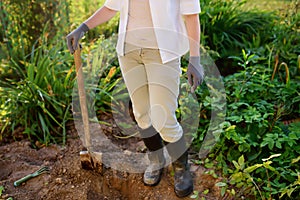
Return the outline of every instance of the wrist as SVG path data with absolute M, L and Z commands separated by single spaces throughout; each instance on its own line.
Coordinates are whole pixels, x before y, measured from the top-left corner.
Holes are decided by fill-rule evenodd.
M 79 27 L 80 31 L 81 30 L 85 33 L 89 31 L 91 29 L 84 23 L 82 23 Z
M 200 56 L 190 56 L 189 59 L 189 63 L 194 64 L 192 65 L 196 66 L 200 65 Z

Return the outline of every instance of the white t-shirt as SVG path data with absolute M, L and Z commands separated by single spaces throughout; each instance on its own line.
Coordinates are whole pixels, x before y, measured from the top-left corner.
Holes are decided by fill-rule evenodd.
M 137 47 L 147 48 L 158 49 L 158 47 L 154 30 L 153 25 L 152 18 L 150 10 L 149 0 L 129 0 L 129 6 L 128 19 L 127 30 L 125 39 L 125 43 L 128 43 Z
M 165 63 L 177 58 L 185 54 L 189 49 L 189 45 L 188 38 L 182 15 L 196 14 L 200 13 L 200 5 L 199 0 L 149 0 L 150 11 L 158 48 L 159 49 L 161 58 L 163 63 Z M 128 26 L 128 20 L 130 19 L 128 15 L 129 11 L 129 0 L 106 0 L 104 5 L 108 8 L 113 10 L 120 11 L 120 18 L 117 49 L 117 53 L 122 56 L 124 55 L 124 45 L 126 37 L 126 33 Z

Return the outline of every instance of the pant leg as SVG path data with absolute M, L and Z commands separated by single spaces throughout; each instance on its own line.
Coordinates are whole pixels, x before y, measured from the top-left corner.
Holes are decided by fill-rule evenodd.
M 180 78 L 181 72 L 180 63 L 180 59 L 176 59 L 170 62 L 164 64 L 161 62 L 160 55 L 158 50 L 145 50 L 143 54 L 145 66 L 146 71 L 148 80 L 149 88 L 150 117 L 153 126 L 160 134 L 164 141 L 171 142 L 175 142 L 179 140 L 183 135 L 183 131 L 181 126 L 177 120 L 176 114 L 176 110 L 178 106 L 178 101 Z
M 125 54 L 124 56 L 120 56 L 119 59 L 120 66 L 123 78 L 130 96 L 132 103 L 133 113 L 136 121 L 139 127 L 143 129 L 149 128 L 151 125 L 151 121 L 149 113 L 150 107 L 149 97 L 148 82 L 145 67 L 141 59 L 141 49 L 133 49 Z

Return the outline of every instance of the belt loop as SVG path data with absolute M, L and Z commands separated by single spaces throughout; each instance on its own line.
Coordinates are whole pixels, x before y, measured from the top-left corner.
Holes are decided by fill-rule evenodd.
M 143 48 L 140 48 L 140 56 L 144 55 L 143 54 Z

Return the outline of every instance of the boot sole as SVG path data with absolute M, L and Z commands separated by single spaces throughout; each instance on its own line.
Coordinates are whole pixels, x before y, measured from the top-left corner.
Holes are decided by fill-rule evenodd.
M 189 195 L 193 192 L 194 188 L 195 187 L 191 187 L 189 190 L 185 191 L 178 191 L 174 190 L 176 195 L 176 196 L 180 198 L 185 197 Z

